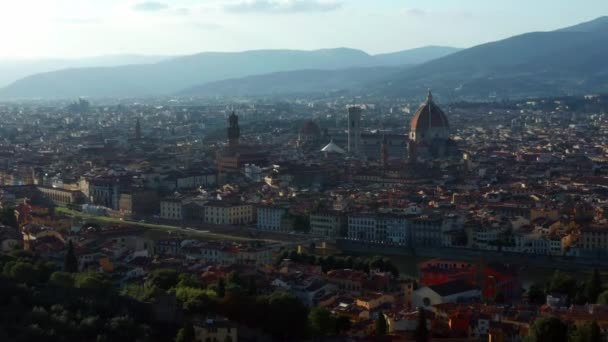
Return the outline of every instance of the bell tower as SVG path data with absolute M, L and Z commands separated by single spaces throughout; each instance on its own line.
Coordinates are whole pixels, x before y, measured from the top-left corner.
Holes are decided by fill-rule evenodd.
M 240 133 L 239 120 L 238 116 L 237 116 L 234 111 L 228 118 L 228 124 L 227 133 L 229 145 L 229 147 L 235 147 L 239 146 Z

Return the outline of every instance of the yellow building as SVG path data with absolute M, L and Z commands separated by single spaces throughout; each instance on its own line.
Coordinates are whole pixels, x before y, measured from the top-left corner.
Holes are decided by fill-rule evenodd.
M 204 208 L 204 222 L 210 224 L 228 224 L 232 225 L 245 224 L 253 223 L 253 208 L 251 204 L 236 203 L 234 204 L 222 201 L 213 201 L 206 204 Z

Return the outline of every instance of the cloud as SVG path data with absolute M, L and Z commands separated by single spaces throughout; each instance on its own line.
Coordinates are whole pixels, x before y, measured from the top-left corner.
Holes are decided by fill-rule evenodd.
M 419 17 L 428 15 L 427 14 L 427 12 L 425 10 L 418 8 L 406 8 L 402 10 L 403 13 L 408 16 Z
M 165 3 L 158 2 L 154 1 L 145 1 L 134 5 L 132 8 L 136 11 L 148 12 L 152 12 L 164 10 L 169 8 L 169 6 Z
M 94 24 L 101 23 L 103 19 L 96 17 L 92 17 L 90 18 L 61 18 L 57 19 L 58 22 L 68 24 L 77 24 L 81 25 Z
M 242 0 L 224 6 L 224 9 L 229 12 L 238 13 L 252 13 L 256 12 L 277 13 L 291 13 L 314 12 L 326 12 L 336 10 L 342 8 L 342 2 L 323 0 Z
M 177 15 L 182 16 L 186 16 L 190 14 L 190 9 L 188 8 L 178 8 L 173 12 Z
M 218 30 L 223 28 L 224 27 L 220 25 L 215 23 L 203 23 L 195 22 L 190 25 L 191 27 L 202 30 Z

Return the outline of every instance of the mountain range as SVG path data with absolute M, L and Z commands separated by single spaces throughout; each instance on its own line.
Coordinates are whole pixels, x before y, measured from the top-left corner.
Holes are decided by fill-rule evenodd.
M 169 56 L 133 55 L 107 55 L 101 56 L 73 59 L 61 59 L 57 58 L 37 59 L 16 59 L 0 58 L 0 87 L 4 87 L 20 79 L 31 75 L 70 68 L 103 67 L 111 67 L 124 65 L 157 63 L 162 60 L 170 58 Z
M 393 66 L 420 63 L 451 53 L 459 49 L 443 47 L 427 47 L 381 55 L 370 55 L 360 50 L 341 48 L 310 51 L 288 50 L 260 50 L 230 53 L 210 52 L 173 58 L 150 64 L 142 64 L 108 67 L 75 68 L 36 74 L 21 79 L 0 90 L 0 96 L 19 98 L 35 97 L 44 98 L 60 98 L 84 96 L 99 97 L 123 97 L 169 95 L 200 84 L 234 78 L 271 73 L 310 69 L 323 70 L 332 70 L 359 67 Z
M 533 32 L 465 49 L 432 46 L 389 54 L 371 55 L 359 50 L 343 48 L 311 51 L 285 50 L 263 50 L 229 53 L 216 53 L 210 52 L 166 59 L 155 63 L 107 67 L 75 68 L 30 75 L 19 80 L 0 90 L 0 97 L 66 97 L 91 96 L 126 97 L 164 95 L 197 96 L 271 95 L 340 92 L 384 96 L 421 96 L 429 87 L 443 99 L 456 100 L 579 94 L 590 92 L 608 92 L 608 17 L 601 17 L 592 21 L 549 32 Z
M 461 100 L 492 100 L 504 98 L 582 94 L 592 92 L 608 92 L 608 21 L 608 17 L 601 17 L 592 21 L 550 32 L 532 32 L 462 50 L 418 64 L 405 67 L 386 69 L 353 69 L 327 74 L 316 72 L 304 73 L 300 71 L 243 78 L 210 83 L 186 90 L 181 95 L 273 95 L 288 94 L 293 90 L 316 92 L 348 91 L 356 95 L 366 94 L 380 96 L 421 97 L 430 89 L 443 100 L 450 102 Z
M 480 45 L 404 70 L 369 88 L 379 94 L 408 96 L 419 95 L 429 88 L 452 100 L 460 99 L 497 97 L 501 98 L 581 94 L 589 92 L 608 92 L 608 17 L 601 17 L 595 20 L 555 31 L 527 33 L 495 42 Z

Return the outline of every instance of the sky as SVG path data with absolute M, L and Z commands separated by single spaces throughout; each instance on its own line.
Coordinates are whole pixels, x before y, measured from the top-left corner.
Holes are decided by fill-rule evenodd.
M 452 46 L 465 48 L 531 31 L 547 31 L 608 15 L 608 0 L 315 0 L 52 0 L 0 0 L 0 58 L 33 58 L 50 57 L 73 58 L 91 56 L 121 54 L 179 55 L 210 51 L 240 51 L 256 49 L 299 49 L 310 50 L 323 48 L 346 47 L 361 49 L 371 54 L 389 52 L 430 45 Z

